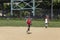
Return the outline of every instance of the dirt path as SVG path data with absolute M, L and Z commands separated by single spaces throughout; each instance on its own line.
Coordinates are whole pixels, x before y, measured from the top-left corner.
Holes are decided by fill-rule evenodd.
M 25 27 L 0 27 L 0 40 L 60 40 L 60 28 L 50 28 L 44 29 L 46 28 L 40 28 L 38 27 L 39 28 L 33 27 L 31 27 L 31 30 L 32 34 L 27 34 L 26 31 L 27 28 Z

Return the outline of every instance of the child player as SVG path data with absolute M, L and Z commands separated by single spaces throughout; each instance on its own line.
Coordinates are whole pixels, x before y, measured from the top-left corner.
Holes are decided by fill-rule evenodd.
M 29 16 L 26 21 L 28 27 L 27 32 L 27 34 L 30 30 L 31 22 L 31 18 Z
M 50 16 L 46 15 L 45 20 L 45 28 L 49 27 L 48 26 L 48 23 L 49 17 Z

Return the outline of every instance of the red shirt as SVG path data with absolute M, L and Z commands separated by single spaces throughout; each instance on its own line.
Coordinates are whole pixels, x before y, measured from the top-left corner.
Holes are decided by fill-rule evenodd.
M 27 20 L 27 24 L 30 25 L 31 23 L 31 19 L 29 17 Z

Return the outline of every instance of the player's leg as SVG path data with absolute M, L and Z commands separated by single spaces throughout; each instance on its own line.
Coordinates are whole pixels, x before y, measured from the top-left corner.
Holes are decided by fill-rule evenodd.
M 30 31 L 30 25 L 28 25 L 28 31 Z
M 28 25 L 27 33 L 29 30 L 30 32 L 30 25 Z
M 45 23 L 45 28 L 49 27 L 48 26 L 48 23 Z
M 30 29 L 30 25 L 28 25 L 28 27 L 27 34 L 31 34 Z

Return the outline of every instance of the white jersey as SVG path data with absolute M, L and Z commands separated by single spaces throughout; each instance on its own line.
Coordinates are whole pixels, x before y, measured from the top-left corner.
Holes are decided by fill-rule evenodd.
M 48 19 L 45 19 L 45 23 L 48 23 Z

